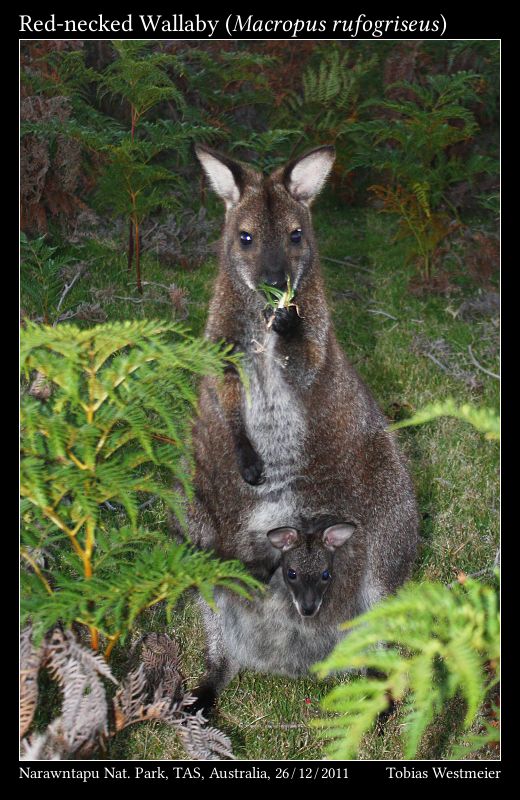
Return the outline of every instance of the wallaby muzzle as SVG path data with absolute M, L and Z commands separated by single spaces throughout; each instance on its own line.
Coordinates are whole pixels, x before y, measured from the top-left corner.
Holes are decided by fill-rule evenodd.
M 283 291 L 287 291 L 287 277 L 286 273 L 279 272 L 277 273 L 269 273 L 265 274 L 262 282 L 274 287 Z
M 327 586 L 323 585 L 314 588 L 307 587 L 303 590 L 299 587 L 289 587 L 292 591 L 294 602 L 300 615 L 306 618 L 314 617 L 318 612 L 322 604 L 323 599 Z
M 304 617 L 310 618 L 315 616 L 319 610 L 321 605 L 321 601 L 316 604 L 314 603 L 310 605 L 297 603 L 297 607 L 300 614 Z

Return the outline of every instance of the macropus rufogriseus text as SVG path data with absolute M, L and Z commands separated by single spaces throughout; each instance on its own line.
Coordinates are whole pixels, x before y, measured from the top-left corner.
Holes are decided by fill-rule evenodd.
M 259 577 L 270 583 L 262 611 L 249 612 L 246 600 L 221 591 L 218 616 L 206 607 L 204 614 L 208 637 L 208 674 L 200 699 L 208 703 L 236 671 L 237 665 L 296 675 L 336 639 L 309 635 L 284 585 L 285 601 L 273 586 L 284 579 L 277 568 L 281 552 L 271 545 L 266 532 L 278 527 L 299 527 L 298 520 L 329 517 L 333 522 L 356 519 L 355 533 L 335 554 L 335 573 L 340 575 L 327 594 L 319 614 L 305 623 L 328 632 L 394 590 L 407 578 L 417 547 L 417 514 L 413 488 L 403 458 L 372 395 L 347 360 L 336 339 L 327 306 L 309 207 L 322 187 L 333 164 L 334 148 L 324 145 L 265 175 L 206 147 L 197 147 L 197 155 L 213 187 L 226 204 L 226 217 L 220 245 L 220 264 L 209 312 L 206 335 L 214 341 L 224 340 L 243 352 L 249 387 L 247 392 L 235 371 L 229 371 L 221 383 L 209 377 L 201 385 L 198 416 L 194 426 L 195 498 L 188 510 L 190 537 L 195 544 L 225 558 L 239 558 Z M 278 309 L 269 328 L 265 322 L 265 298 L 257 288 L 262 281 L 283 288 L 289 278 L 295 294 L 295 306 Z M 293 613 L 277 614 L 278 603 L 288 601 Z M 292 674 L 287 661 L 292 652 L 296 663 Z M 267 617 L 277 612 L 275 625 Z M 242 638 L 238 653 L 235 637 Z

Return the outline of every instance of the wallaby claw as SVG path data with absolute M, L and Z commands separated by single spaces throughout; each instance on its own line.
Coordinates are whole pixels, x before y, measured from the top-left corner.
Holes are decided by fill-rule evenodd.
M 263 309 L 262 313 L 264 318 L 265 323 L 269 323 L 271 319 L 274 315 L 275 311 L 271 306 L 267 306 Z

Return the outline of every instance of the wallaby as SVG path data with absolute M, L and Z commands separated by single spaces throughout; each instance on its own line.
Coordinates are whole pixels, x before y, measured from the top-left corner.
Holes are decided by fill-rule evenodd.
M 351 524 L 338 524 L 327 527 L 322 533 L 303 535 L 294 528 L 284 527 L 269 531 L 267 535 L 272 545 L 282 552 L 280 567 L 284 580 L 299 613 L 306 618 L 316 616 L 321 606 L 325 593 L 330 586 L 333 578 L 333 564 L 335 551 L 349 539 L 353 532 L 355 526 Z
M 323 632 L 323 637 L 309 636 L 300 614 L 280 616 L 272 592 L 264 602 L 264 623 L 251 622 L 242 599 L 220 591 L 218 616 L 207 607 L 204 613 L 208 639 L 208 674 L 200 691 L 201 702 L 214 696 L 234 673 L 226 637 L 234 641 L 236 629 L 242 630 L 240 663 L 290 674 L 286 652 L 275 636 L 292 637 L 296 662 L 301 666 L 336 641 L 327 633 L 397 588 L 406 579 L 416 553 L 418 520 L 413 487 L 403 458 L 372 395 L 347 360 L 336 339 L 328 310 L 310 214 L 311 203 L 323 186 L 334 161 L 334 149 L 328 145 L 314 149 L 266 176 L 207 147 L 198 147 L 196 153 L 214 189 L 225 202 L 226 218 L 220 245 L 220 266 L 210 306 L 206 334 L 211 340 L 230 343 L 243 353 L 248 386 L 244 387 L 235 371 L 229 370 L 222 381 L 206 378 L 201 384 L 198 413 L 193 432 L 195 463 L 195 497 L 188 509 L 189 535 L 195 546 L 214 550 L 219 557 L 240 559 L 263 581 L 280 581 L 285 590 L 284 606 L 295 611 L 279 570 L 280 552 L 269 543 L 267 531 L 280 527 L 295 527 L 298 519 L 328 515 L 333 521 L 357 519 L 355 535 L 335 554 L 342 579 L 331 588 L 318 615 L 305 622 Z M 284 288 L 288 277 L 295 292 L 294 306 L 278 309 L 270 327 L 265 323 L 265 298 L 257 288 L 263 281 Z
M 243 668 L 295 677 L 305 674 L 311 665 L 325 657 L 345 633 L 340 630 L 339 623 L 353 614 L 354 607 L 344 593 L 349 584 L 348 574 L 350 561 L 355 570 L 357 549 L 350 547 L 356 527 L 354 522 L 329 524 L 333 518 L 326 515 L 319 515 L 315 518 L 299 518 L 296 527 L 284 527 L 269 531 L 266 538 L 276 555 L 276 564 L 267 580 L 266 592 L 248 601 L 221 591 L 216 592 L 217 613 L 201 600 L 206 627 L 208 672 L 201 684 L 193 693 L 198 698 L 195 707 L 210 712 L 221 690 Z M 346 559 L 339 560 L 340 548 Z

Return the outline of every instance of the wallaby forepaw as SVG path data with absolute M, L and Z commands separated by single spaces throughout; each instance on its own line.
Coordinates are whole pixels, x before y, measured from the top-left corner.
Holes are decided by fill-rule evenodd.
M 263 463 L 261 459 L 257 463 L 250 464 L 241 468 L 241 475 L 246 482 L 251 485 L 262 485 L 265 481 L 265 477 L 263 474 Z
M 286 335 L 294 330 L 298 325 L 300 318 L 295 306 L 291 306 L 284 308 L 276 309 L 271 326 L 274 331 L 280 335 Z
M 249 442 L 243 442 L 238 450 L 238 454 L 239 470 L 242 477 L 245 481 L 251 485 L 260 485 L 265 481 L 265 477 L 263 476 L 264 462 Z

